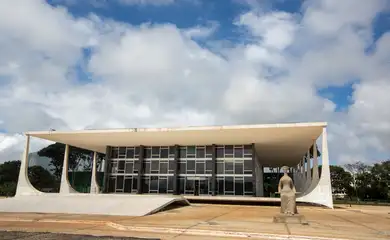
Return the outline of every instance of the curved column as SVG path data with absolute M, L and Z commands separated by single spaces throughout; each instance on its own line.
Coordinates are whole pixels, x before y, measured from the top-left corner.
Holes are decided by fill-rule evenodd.
M 311 163 L 310 152 L 310 148 L 308 152 L 307 151 L 306 160 L 306 175 L 305 188 L 305 192 L 309 189 L 312 181 L 310 180 L 312 179 L 311 176 Z
M 310 185 L 306 192 L 306 194 L 310 193 L 318 184 L 319 180 L 319 167 L 318 162 L 317 149 L 316 140 L 314 140 L 313 154 L 313 162 L 312 179 Z
M 60 187 L 60 194 L 63 195 L 73 193 L 78 193 L 77 191 L 73 189 L 69 181 L 68 172 L 68 167 L 69 149 L 69 145 L 65 145 L 65 149 L 63 166 L 62 171 Z
M 47 193 L 45 193 L 40 191 L 35 188 L 34 187 L 29 180 L 28 174 L 29 156 L 30 136 L 26 134 L 26 139 L 25 148 L 21 159 L 21 163 L 19 173 L 17 187 L 15 197 L 25 195 L 42 195 Z
M 326 206 L 333 209 L 333 203 L 331 187 L 330 171 L 329 162 L 328 144 L 327 139 L 327 133 L 326 128 L 323 128 L 322 139 L 322 170 L 321 177 L 318 183 L 313 190 L 303 196 L 298 198 L 297 201 L 304 202 L 309 202 L 318 204 Z M 313 176 L 314 178 L 314 173 Z
M 96 177 L 97 177 L 96 170 L 97 172 L 97 152 L 94 152 L 93 155 L 93 162 L 91 178 L 91 182 L 90 193 L 92 194 L 96 194 L 100 192 L 99 185 L 98 185 Z

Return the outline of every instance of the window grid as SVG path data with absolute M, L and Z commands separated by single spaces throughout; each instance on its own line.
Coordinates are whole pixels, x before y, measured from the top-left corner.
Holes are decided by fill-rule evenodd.
M 217 179 L 217 187 L 216 192 L 220 195 L 252 195 L 252 145 L 225 145 L 216 147 Z M 182 194 L 195 194 L 195 185 L 196 183 L 198 193 L 204 195 L 211 195 L 212 155 L 212 146 L 181 146 L 179 149 L 179 192 Z M 144 161 L 143 192 L 152 194 L 163 193 L 173 193 L 173 175 L 175 168 L 174 164 L 175 150 L 175 146 L 153 146 L 144 148 Z M 140 147 L 112 147 L 112 154 L 109 184 L 110 191 L 117 192 L 136 192 L 139 156 Z

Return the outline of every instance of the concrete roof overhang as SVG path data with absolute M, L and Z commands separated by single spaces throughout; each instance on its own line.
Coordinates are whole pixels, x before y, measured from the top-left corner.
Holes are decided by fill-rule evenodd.
M 256 150 L 260 161 L 264 166 L 277 166 L 286 165 L 293 166 L 299 163 L 303 156 L 308 150 L 316 139 L 322 134 L 322 130 L 328 124 L 321 122 L 319 123 L 266 124 L 262 125 L 209 126 L 205 127 L 165 128 L 139 128 L 117 129 L 93 130 L 67 131 L 51 131 L 25 132 L 26 135 L 61 143 L 94 151 L 105 153 L 106 146 L 135 146 L 139 145 L 152 146 L 185 145 L 206 145 L 217 144 L 226 145 L 255 143 Z

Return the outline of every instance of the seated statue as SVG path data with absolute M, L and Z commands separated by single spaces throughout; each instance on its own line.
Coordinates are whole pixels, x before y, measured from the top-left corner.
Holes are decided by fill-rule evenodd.
M 278 192 L 280 193 L 281 201 L 281 212 L 282 214 L 293 215 L 297 213 L 296 202 L 296 190 L 292 179 L 288 175 L 287 173 L 289 168 L 287 166 L 283 166 L 282 168 L 283 170 L 284 176 L 280 179 L 278 187 Z

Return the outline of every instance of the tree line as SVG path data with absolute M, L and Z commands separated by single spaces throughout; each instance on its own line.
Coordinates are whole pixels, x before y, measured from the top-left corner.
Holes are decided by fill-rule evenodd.
M 334 195 L 343 195 L 352 200 L 362 200 L 372 199 L 390 201 L 390 159 L 370 165 L 360 162 L 339 166 L 334 165 L 330 166 L 330 170 L 332 185 L 332 191 Z M 40 166 L 32 166 L 28 168 L 28 174 L 30 181 L 35 188 L 42 191 L 46 191 L 50 189 L 50 191 L 58 192 L 60 183 L 65 149 L 65 145 L 60 143 L 54 143 L 38 151 L 38 156 L 42 157 L 46 157 L 50 159 L 48 170 Z M 0 196 L 12 196 L 15 194 L 20 166 L 20 160 L 6 162 L 0 165 Z M 74 147 L 70 147 L 69 156 L 69 169 L 71 174 L 77 171 L 91 171 L 92 165 L 93 152 L 87 150 Z M 100 166 L 105 154 L 98 154 L 98 169 Z

